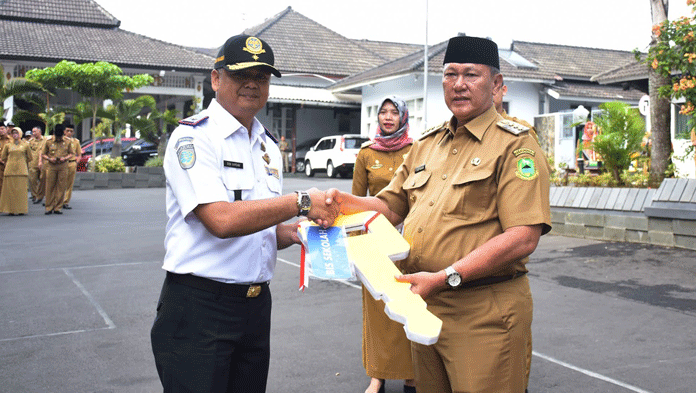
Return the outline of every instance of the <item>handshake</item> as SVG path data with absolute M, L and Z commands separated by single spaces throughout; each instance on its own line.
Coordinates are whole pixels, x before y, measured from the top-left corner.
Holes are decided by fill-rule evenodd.
M 360 197 L 332 188 L 324 191 L 314 188 L 305 191 L 310 195 L 311 201 L 311 207 L 307 217 L 318 225 L 325 228 L 331 226 L 336 218 L 340 215 L 347 215 L 369 210 L 376 211 L 383 214 L 393 224 L 400 222 L 400 218 L 390 211 L 387 205 L 381 200 L 374 197 Z
M 311 220 L 318 225 L 325 228 L 331 226 L 336 218 L 340 215 L 344 214 L 348 214 L 348 202 L 350 197 L 357 198 L 352 195 L 338 190 L 334 188 L 323 191 L 316 188 L 312 188 L 306 191 L 309 195 L 311 199 L 311 206 L 307 218 Z

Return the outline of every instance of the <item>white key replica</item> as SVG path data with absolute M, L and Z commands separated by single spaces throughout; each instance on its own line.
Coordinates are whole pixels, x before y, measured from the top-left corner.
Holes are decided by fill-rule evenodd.
M 358 277 L 375 299 L 384 301 L 386 314 L 393 320 L 403 324 L 408 339 L 424 345 L 431 345 L 437 342 L 442 326 L 442 321 L 427 310 L 426 304 L 420 296 L 411 292 L 409 284 L 396 281 L 395 276 L 401 274 L 393 262 L 407 257 L 410 249 L 409 245 L 402 236 L 383 215 L 372 211 L 338 217 L 331 228 L 337 227 L 342 229 L 330 231 L 325 230 L 308 221 L 300 223 L 299 233 L 309 260 L 309 267 L 305 267 L 304 254 L 301 269 L 302 281 L 300 286 L 303 290 L 307 283 L 306 278 L 309 272 L 321 278 L 338 279 L 350 278 L 335 272 L 343 269 L 335 262 L 341 260 L 344 253 Z M 346 236 L 346 232 L 367 232 L 354 236 Z

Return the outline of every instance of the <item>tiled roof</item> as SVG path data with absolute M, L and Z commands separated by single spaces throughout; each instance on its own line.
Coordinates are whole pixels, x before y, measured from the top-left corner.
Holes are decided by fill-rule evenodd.
M 562 78 L 588 80 L 593 76 L 613 68 L 618 64 L 624 64 L 635 58 L 631 51 L 612 50 L 549 44 L 513 41 L 512 49 L 527 59 L 538 65 L 541 70 L 554 73 Z
M 0 19 L 7 20 L 14 20 L 68 24 L 87 26 L 118 27 L 120 25 L 120 21 L 110 14 L 93 0 L 0 0 Z
M 594 83 L 578 82 L 573 82 L 561 81 L 549 88 L 558 93 L 561 99 L 570 99 L 577 98 L 627 101 L 639 101 L 641 97 L 646 94 L 638 90 L 631 88 L 626 90 L 621 87 L 603 85 L 599 85 Z
M 244 33 L 256 36 L 266 41 L 274 48 L 275 64 L 283 73 L 313 73 L 335 77 L 342 77 L 357 73 L 386 62 L 388 57 L 379 55 L 370 51 L 356 42 L 345 37 L 323 26 L 288 7 L 288 8 L 261 24 L 243 31 Z
M 602 84 L 620 83 L 624 82 L 648 79 L 648 65 L 647 65 L 634 59 L 627 63 L 600 73 L 592 77 L 591 80 Z
M 423 45 L 379 41 L 375 41 L 364 39 L 359 40 L 352 40 L 359 45 L 364 47 L 370 51 L 383 57 L 390 61 L 398 59 L 422 49 L 423 49 Z
M 341 91 L 353 88 L 368 83 L 375 80 L 399 76 L 423 71 L 424 57 L 424 50 L 422 49 L 411 54 L 368 70 L 359 74 L 352 75 L 336 83 L 332 88 L 336 91 Z M 517 67 L 502 58 L 500 60 L 501 72 L 505 78 L 512 79 L 522 79 L 553 83 L 555 74 L 538 68 L 528 67 Z M 428 48 L 428 69 L 429 73 L 441 73 L 443 69 L 444 56 L 448 41 L 444 41 Z
M 107 61 L 122 66 L 149 68 L 206 71 L 212 68 L 214 58 L 194 52 L 186 48 L 115 28 L 101 28 L 72 25 L 4 20 L 0 25 L 0 57 L 12 59 L 57 62 L 64 59 L 80 62 Z

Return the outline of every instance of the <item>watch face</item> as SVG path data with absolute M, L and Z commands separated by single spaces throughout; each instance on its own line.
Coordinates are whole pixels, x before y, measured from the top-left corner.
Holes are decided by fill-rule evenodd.
M 447 279 L 448 284 L 452 287 L 456 287 L 460 285 L 461 283 L 461 277 L 458 273 L 454 273 L 450 275 L 449 275 Z
M 302 208 L 310 208 L 311 206 L 311 197 L 307 194 L 303 194 L 302 197 L 301 202 Z

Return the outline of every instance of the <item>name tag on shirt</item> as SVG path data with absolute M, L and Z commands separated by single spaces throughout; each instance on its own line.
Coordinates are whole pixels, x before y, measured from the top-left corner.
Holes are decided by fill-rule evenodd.
M 228 161 L 224 161 L 224 166 L 227 167 L 232 168 L 243 169 L 243 163 L 239 162 Z
M 422 165 L 415 168 L 414 173 L 418 173 L 424 171 L 425 169 L 425 164 Z

